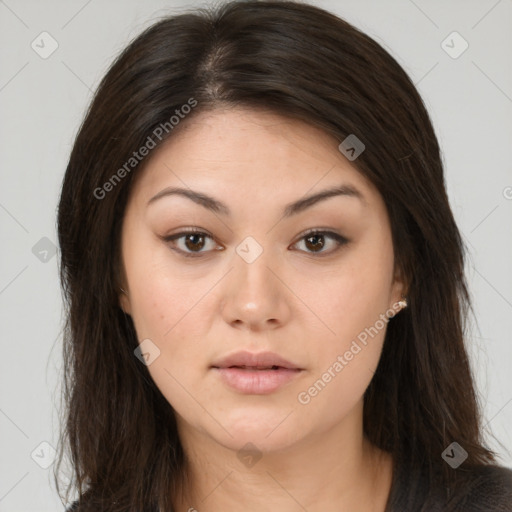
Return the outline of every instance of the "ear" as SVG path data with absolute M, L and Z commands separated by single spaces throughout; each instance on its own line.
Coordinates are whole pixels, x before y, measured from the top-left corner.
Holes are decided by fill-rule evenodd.
M 406 282 L 400 269 L 397 269 L 395 273 L 394 278 L 392 285 L 390 297 L 390 308 L 395 304 L 407 296 L 408 290 L 408 286 Z
M 119 290 L 118 300 L 119 298 L 119 304 L 121 308 L 124 312 L 126 314 L 131 315 L 131 309 L 129 297 L 128 292 L 124 291 L 125 288 L 123 287 L 124 288 Z

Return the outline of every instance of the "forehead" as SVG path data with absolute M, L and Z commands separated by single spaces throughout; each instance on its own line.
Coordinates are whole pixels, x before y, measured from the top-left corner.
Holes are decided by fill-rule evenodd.
M 170 138 L 159 151 L 188 152 L 187 158 L 208 160 L 213 163 L 215 158 L 228 160 L 234 157 L 241 162 L 261 161 L 271 156 L 279 161 L 303 159 L 307 161 L 317 160 L 321 163 L 340 156 L 336 139 L 322 130 L 303 121 L 282 116 L 270 111 L 247 108 L 225 109 L 201 112 L 189 119 L 185 119 L 177 133 Z
M 272 112 L 242 108 L 200 112 L 182 122 L 177 131 L 150 155 L 136 185 L 137 193 L 147 201 L 163 188 L 172 185 L 183 187 L 223 190 L 233 192 L 244 190 L 248 195 L 251 190 L 255 196 L 267 195 L 274 196 L 289 190 L 292 196 L 302 195 L 323 188 L 349 182 L 370 196 L 375 194 L 374 186 L 338 151 L 339 141 L 333 136 L 318 128 L 302 121 L 281 116 Z

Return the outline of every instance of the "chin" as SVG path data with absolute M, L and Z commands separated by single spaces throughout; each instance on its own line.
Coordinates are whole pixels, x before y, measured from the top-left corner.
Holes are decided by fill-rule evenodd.
M 222 430 L 222 439 L 221 444 L 233 450 L 238 450 L 244 447 L 247 443 L 251 443 L 257 447 L 262 452 L 278 450 L 286 448 L 293 444 L 301 437 L 293 420 L 294 412 L 287 418 L 290 411 L 283 413 L 282 409 L 278 411 L 267 411 L 266 413 L 260 410 L 254 409 L 241 408 L 229 414 L 224 415 L 222 424 L 229 434 Z

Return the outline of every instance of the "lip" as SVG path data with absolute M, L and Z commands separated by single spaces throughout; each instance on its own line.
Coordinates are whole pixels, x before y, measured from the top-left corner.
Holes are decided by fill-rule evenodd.
M 233 354 L 213 363 L 211 369 L 217 373 L 225 384 L 238 391 L 245 394 L 269 394 L 277 390 L 292 380 L 304 370 L 299 366 L 285 359 L 277 354 L 270 352 L 253 353 L 242 351 Z M 277 369 L 269 369 L 272 367 L 277 367 Z M 267 369 L 257 369 L 259 368 L 269 368 Z
M 239 351 L 217 361 L 212 364 L 212 367 L 221 368 L 228 368 L 234 366 L 242 366 L 254 368 L 261 367 L 269 367 L 276 366 L 287 369 L 298 370 L 302 370 L 299 366 L 272 352 L 265 352 L 253 353 L 246 351 Z

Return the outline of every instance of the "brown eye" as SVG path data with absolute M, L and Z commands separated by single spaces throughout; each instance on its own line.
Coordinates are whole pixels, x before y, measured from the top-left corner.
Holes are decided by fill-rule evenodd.
M 303 236 L 296 245 L 301 242 L 305 241 L 305 252 L 315 255 L 317 254 L 321 256 L 329 254 L 334 252 L 342 246 L 348 243 L 348 239 L 336 233 L 329 231 L 322 231 L 317 230 L 310 232 Z M 325 248 L 330 246 L 333 250 L 322 250 Z
M 211 236 L 205 232 L 197 231 L 188 231 L 179 233 L 163 238 L 166 242 L 170 242 L 173 250 L 177 251 L 187 257 L 197 257 L 201 256 L 205 253 L 209 252 L 216 247 Z M 207 240 L 210 240 L 212 247 L 207 250 L 202 250 L 208 245 Z

